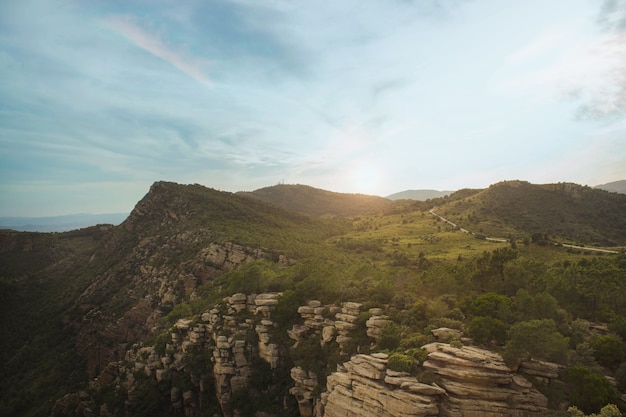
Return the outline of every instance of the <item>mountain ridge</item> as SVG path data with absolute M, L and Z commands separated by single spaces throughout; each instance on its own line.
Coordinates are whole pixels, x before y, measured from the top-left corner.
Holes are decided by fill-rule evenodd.
M 68 393 L 84 392 L 99 408 L 106 397 L 108 407 L 149 407 L 152 413 L 130 413 L 134 415 L 166 415 L 173 389 L 183 387 L 210 404 L 206 386 L 218 394 L 222 415 L 233 416 L 231 408 L 254 403 L 257 393 L 236 401 L 235 389 L 280 376 L 280 391 L 259 390 L 278 404 L 285 404 L 291 377 L 303 374 L 291 365 L 310 366 L 319 379 L 308 373 L 302 384 L 322 391 L 327 374 L 320 372 L 319 363 L 331 365 L 348 355 L 390 342 L 368 336 L 365 320 L 375 311 L 378 332 L 391 321 L 396 325 L 392 339 L 408 344 L 394 354 L 418 366 L 406 353 L 408 347 L 418 349 L 433 336 L 425 328 L 454 326 L 459 331 L 468 327 L 474 310 L 467 306 L 473 298 L 495 290 L 512 303 L 519 288 L 529 290 L 553 275 L 553 283 L 544 286 L 567 310 L 594 320 L 609 317 L 599 306 L 610 304 L 614 314 L 626 314 L 621 291 L 622 255 L 583 255 L 567 249 L 532 241 L 513 250 L 511 242 L 493 242 L 477 239 L 433 218 L 427 211 L 433 206 L 463 227 L 469 221 L 476 229 L 492 227 L 497 237 L 508 230 L 515 239 L 537 232 L 550 233 L 537 219 L 554 215 L 543 206 L 550 204 L 563 211 L 564 225 L 573 221 L 594 239 L 612 239 L 626 227 L 612 218 L 622 216 L 625 196 L 569 183 L 536 185 L 521 181 L 502 182 L 481 190 L 466 189 L 427 202 L 389 201 L 376 208 L 382 198 L 369 199 L 356 211 L 346 203 L 360 199 L 301 187 L 306 196 L 321 196 L 318 201 L 306 200 L 293 205 L 298 211 L 335 204 L 339 211 L 315 214 L 297 212 L 247 195 L 219 191 L 196 184 L 186 185 L 160 181 L 154 183 L 122 224 L 64 233 L 38 233 L 3 231 L 0 235 L 0 264 L 14 267 L 0 272 L 0 332 L 6 336 L 1 339 L 0 415 L 30 416 L 47 414 L 45 409 L 71 409 L 86 396 Z M 568 276 L 585 283 L 565 291 L 560 287 Z M 607 218 L 605 223 L 585 210 L 596 205 Z M 303 321 L 316 330 L 311 336 L 301 335 Z M 281 197 L 299 195 L 289 188 L 273 195 Z M 331 338 L 324 349 L 312 335 Z M 335 330 L 322 331 L 327 319 L 333 321 Z M 593 285 L 593 297 L 588 299 L 583 291 Z M 289 344 L 297 334 L 300 348 Z M 279 374 L 267 369 L 277 363 Z M 88 389 L 85 380 L 99 382 Z M 379 210 L 357 214 L 363 208 Z
M 597 188 L 612 192 L 620 193 L 622 194 L 626 194 L 626 180 L 617 180 L 619 181 L 615 181 L 607 183 L 594 186 L 594 188 Z
M 500 182 L 461 198 L 455 192 L 439 208 L 441 214 L 457 223 L 493 236 L 545 234 L 560 236 L 575 242 L 605 246 L 619 246 L 626 245 L 626 239 L 620 231 L 626 229 L 626 195 L 616 193 L 572 183 L 535 184 L 516 180 Z
M 250 192 L 240 192 L 236 194 L 260 200 L 292 211 L 315 216 L 336 216 L 343 217 L 377 212 L 391 208 L 391 202 L 381 197 L 362 194 L 339 193 L 320 189 L 305 185 L 296 184 L 292 185 L 283 184 L 267 187 Z

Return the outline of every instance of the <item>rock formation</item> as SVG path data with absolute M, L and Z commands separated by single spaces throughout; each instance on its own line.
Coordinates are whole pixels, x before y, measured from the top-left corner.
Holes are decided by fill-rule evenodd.
M 437 342 L 423 346 L 429 355 L 416 376 L 388 368 L 389 354 L 382 353 L 346 355 L 344 350 L 351 339 L 351 332 L 358 328 L 375 341 L 391 321 L 379 308 L 370 309 L 367 322 L 359 321 L 362 304 L 345 302 L 341 306 L 327 305 L 313 300 L 297 309 L 303 323 L 294 325 L 287 333 L 297 346 L 305 340 L 318 340 L 321 347 L 335 343 L 344 360 L 328 378 L 298 366 L 291 368 L 290 375 L 293 384 L 289 391 L 302 417 L 416 417 L 439 416 L 535 417 L 547 408 L 547 399 L 522 376 L 508 368 L 499 354 L 472 346 L 454 347 L 447 343 Z M 252 392 L 258 388 L 251 385 L 251 378 L 255 370 L 255 361 L 262 360 L 270 370 L 284 365 L 286 348 L 273 341 L 274 323 L 271 316 L 281 293 L 239 294 L 224 298 L 223 302 L 194 319 L 180 319 L 174 324 L 162 347 L 137 344 L 127 351 L 123 360 L 109 363 L 91 387 L 115 386 L 118 392 L 126 395 L 126 405 L 131 408 L 140 401 L 141 385 L 149 381 L 162 387 L 168 387 L 170 411 L 187 416 L 195 416 L 202 407 L 202 401 L 217 401 L 223 417 L 240 415 L 233 397 L 238 393 Z M 547 362 L 524 361 L 518 370 L 546 384 L 558 377 L 559 366 Z M 97 406 L 84 392 L 66 396 L 55 406 L 56 411 L 78 406 L 87 415 Z M 458 331 L 443 328 L 432 331 L 437 338 L 458 340 L 461 335 Z M 93 415 L 105 415 L 110 411 L 106 407 Z M 289 409 L 288 401 L 284 401 L 284 413 Z M 191 385 L 180 383 L 184 380 L 191 381 Z M 209 379 L 211 392 L 206 392 Z
M 429 352 L 428 358 L 422 366 L 436 375 L 439 379 L 438 383 L 447 393 L 440 405 L 442 416 L 487 417 L 496 417 L 513 416 L 517 417 L 536 416 L 547 408 L 547 398 L 534 388 L 531 383 L 522 376 L 514 373 L 508 368 L 499 354 L 471 346 L 456 348 L 444 343 L 432 343 L 423 347 Z
M 438 404 L 440 396 L 444 395 L 445 391 L 433 385 L 422 384 L 415 378 L 406 373 L 395 372 L 387 368 L 387 354 L 374 354 L 372 355 L 356 355 L 328 377 L 327 390 L 322 396 L 322 412 L 317 416 L 334 417 L 413 417 L 439 416 Z

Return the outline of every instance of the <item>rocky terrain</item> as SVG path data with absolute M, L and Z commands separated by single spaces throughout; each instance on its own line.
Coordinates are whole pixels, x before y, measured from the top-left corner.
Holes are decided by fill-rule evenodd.
M 407 372 L 395 371 L 388 367 L 388 353 L 359 354 L 345 358 L 328 377 L 324 386 L 320 386 L 319 374 L 296 366 L 289 369 L 292 385 L 288 392 L 293 398 L 282 398 L 281 409 L 264 414 L 277 416 L 293 414 L 296 408 L 300 416 L 331 417 L 350 416 L 371 417 L 484 416 L 535 416 L 547 409 L 547 400 L 521 373 L 541 377 L 547 386 L 557 377 L 558 366 L 550 363 L 535 362 L 521 365 L 520 374 L 508 368 L 500 355 L 474 346 L 454 347 L 447 343 L 436 342 L 423 346 L 429 354 L 422 366 L 434 375 L 434 380 L 423 381 Z M 238 292 L 195 319 L 179 319 L 158 346 L 135 344 L 125 352 L 122 359 L 109 362 L 90 384 L 95 393 L 114 388 L 116 396 L 123 399 L 126 408 L 131 410 L 145 399 L 140 397 L 147 383 L 168 392 L 167 403 L 161 407 L 186 416 L 197 416 L 199 410 L 208 408 L 207 401 L 216 401 L 220 415 L 227 417 L 241 415 L 240 405 L 234 400 L 242 393 L 253 394 L 260 388 L 251 383 L 259 367 L 258 359 L 264 361 L 263 371 L 269 373 L 289 363 L 289 348 L 277 343 L 272 313 L 281 293 L 243 294 Z M 296 346 L 309 335 L 318 336 L 320 345 L 347 344 L 363 305 L 349 301 L 339 306 L 324 306 L 313 300 L 298 308 L 303 324 L 294 325 L 287 333 Z M 55 404 L 52 415 L 62 415 L 70 409 L 83 410 L 75 415 L 111 416 L 108 404 L 99 404 L 85 392 L 66 395 Z M 367 323 L 367 332 L 375 338 L 388 321 L 379 308 L 373 308 Z M 450 329 L 436 329 L 432 332 L 446 339 Z
M 120 226 L 102 226 L 59 234 L 2 233 L 0 245 L 3 267 L 0 278 L 2 322 L 2 396 L 0 415 L 31 416 L 258 416 L 469 416 L 539 416 L 549 408 L 564 411 L 574 400 L 593 411 L 608 403 L 619 403 L 621 357 L 603 346 L 622 350 L 620 319 L 625 310 L 621 278 L 626 264 L 617 254 L 594 258 L 536 244 L 513 250 L 508 242 L 487 242 L 459 233 L 405 202 L 398 209 L 348 218 L 338 215 L 319 217 L 290 212 L 246 195 L 225 193 L 195 185 L 156 183 Z M 510 329 L 522 326 L 541 330 L 546 353 L 516 339 L 515 350 L 509 350 Z M 551 193 L 564 193 L 568 199 L 590 192 L 570 185 L 552 187 Z M 512 351 L 519 355 L 513 362 L 500 356 Z M 584 385 L 589 371 L 595 391 Z M 342 195 L 338 205 L 344 209 L 350 199 Z M 599 392 L 596 404 L 583 401 Z M 318 208 L 334 195 L 326 193 Z M 597 318 L 610 323 L 590 323 Z

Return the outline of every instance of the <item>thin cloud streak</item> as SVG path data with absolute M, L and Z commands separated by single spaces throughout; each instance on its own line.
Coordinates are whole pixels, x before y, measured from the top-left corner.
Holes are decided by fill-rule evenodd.
M 177 68 L 203 85 L 210 87 L 211 83 L 205 72 L 210 64 L 209 60 L 191 57 L 169 46 L 158 36 L 145 30 L 135 23 L 133 18 L 129 16 L 111 16 L 106 21 L 110 27 L 128 39 L 136 45 Z

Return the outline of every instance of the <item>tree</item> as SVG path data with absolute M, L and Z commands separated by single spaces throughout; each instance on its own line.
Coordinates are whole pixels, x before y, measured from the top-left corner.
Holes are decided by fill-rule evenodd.
M 508 326 L 501 320 L 491 317 L 475 316 L 469 323 L 467 327 L 468 334 L 478 343 L 489 343 L 493 340 L 502 345 L 506 340 L 507 330 Z
M 509 322 L 512 317 L 511 309 L 512 303 L 511 299 L 507 296 L 495 293 L 486 293 L 475 298 L 470 305 L 468 310 L 471 316 L 475 316 L 490 317 L 498 319 L 504 322 Z
M 391 322 L 382 329 L 380 337 L 378 341 L 378 347 L 381 349 L 387 349 L 391 351 L 395 350 L 399 346 L 402 339 L 402 328 L 394 322 Z
M 587 368 L 583 366 L 574 366 L 565 370 L 563 377 L 564 382 L 566 383 L 569 394 L 570 403 L 581 410 L 585 413 L 593 413 L 598 411 L 607 404 L 616 403 L 619 399 L 619 393 L 613 388 L 608 380 L 602 375 L 593 373 Z
M 493 251 L 491 258 L 491 268 L 496 271 L 500 279 L 504 280 L 504 270 L 505 266 L 508 262 L 513 260 L 517 258 L 518 254 L 516 250 L 509 248 L 501 248 Z
M 506 345 L 504 354 L 505 358 L 511 362 L 515 362 L 526 359 L 532 358 L 542 360 L 549 360 L 557 362 L 563 362 L 565 358 L 569 343 L 569 339 L 557 331 L 556 324 L 553 319 L 543 319 L 541 320 L 532 320 L 517 323 L 511 327 L 508 333 L 509 339 Z
M 594 351 L 594 356 L 598 362 L 600 364 L 612 370 L 616 369 L 624 359 L 624 346 L 622 341 L 619 337 L 612 335 L 606 335 L 604 336 L 598 336 L 590 340 L 590 344 Z

